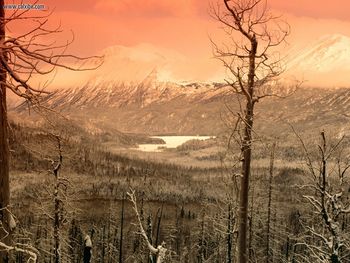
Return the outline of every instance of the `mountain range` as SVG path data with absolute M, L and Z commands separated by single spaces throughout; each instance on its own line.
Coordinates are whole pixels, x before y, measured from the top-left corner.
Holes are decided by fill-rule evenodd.
M 174 78 L 167 79 L 166 76 L 182 75 L 171 71 L 171 62 L 182 60 L 187 61 L 182 56 L 167 50 L 158 51 L 147 45 L 137 49 L 116 47 L 105 50 L 105 64 L 94 73 L 84 73 L 71 82 L 75 84 L 66 88 L 59 88 L 41 100 L 43 104 L 50 107 L 81 124 L 88 131 L 95 133 L 100 133 L 107 130 L 116 130 L 129 133 L 158 134 L 215 135 L 220 133 L 227 128 L 224 120 L 229 112 L 228 108 L 235 109 L 238 105 L 235 97 L 227 86 L 219 82 L 210 81 L 204 82 L 188 80 L 184 81 Z M 287 75 L 292 75 L 298 78 L 299 74 L 305 74 L 304 79 L 309 81 L 292 95 L 284 99 L 268 98 L 258 104 L 256 113 L 257 125 L 268 132 L 283 133 L 284 129 L 288 129 L 287 122 L 305 129 L 339 124 L 339 129 L 343 129 L 348 117 L 347 113 L 350 108 L 350 84 L 350 74 L 346 74 L 350 69 L 350 38 L 339 35 L 331 35 L 323 38 L 301 51 L 294 54 L 287 64 Z M 20 114 L 27 114 L 23 107 L 13 107 L 13 102 L 10 107 Z M 281 87 L 280 93 L 289 93 L 286 87 Z M 270 128 L 278 125 L 279 129 Z
M 109 47 L 101 51 L 100 55 L 104 56 L 104 62 L 102 66 L 95 71 L 79 72 L 73 72 L 65 70 L 59 70 L 52 84 L 53 87 L 60 88 L 70 88 L 78 86 L 82 86 L 88 83 L 96 86 L 101 83 L 112 82 L 116 84 L 124 83 L 131 84 L 137 84 L 144 80 L 153 70 L 157 70 L 157 80 L 163 82 L 171 82 L 180 84 L 184 83 L 201 82 L 209 83 L 214 82 L 223 82 L 224 79 L 230 76 L 225 70 L 220 61 L 216 60 L 210 53 L 206 57 L 196 58 L 189 58 L 174 50 L 166 49 L 149 44 L 140 44 L 132 47 L 118 46 L 119 45 Z M 350 74 L 348 74 L 350 67 L 350 37 L 337 34 L 332 35 L 327 35 L 310 43 L 306 46 L 295 50 L 292 46 L 283 53 L 280 54 L 285 57 L 282 61 L 286 67 L 286 71 L 283 77 L 288 78 L 292 77 L 297 79 L 304 80 L 306 86 L 321 87 L 345 87 L 350 86 Z

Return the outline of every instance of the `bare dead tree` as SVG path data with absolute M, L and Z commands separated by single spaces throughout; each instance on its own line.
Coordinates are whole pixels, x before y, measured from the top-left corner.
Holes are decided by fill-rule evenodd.
M 102 62 L 101 57 L 95 57 L 83 58 L 65 53 L 67 49 L 74 39 L 63 43 L 58 43 L 54 41 L 47 43 L 42 42 L 46 37 L 58 34 L 62 32 L 59 26 L 51 29 L 48 24 L 50 13 L 43 16 L 33 15 L 29 9 L 25 10 L 13 10 L 5 17 L 4 0 L 0 0 L 0 208 L 8 208 L 10 204 L 9 171 L 9 153 L 8 130 L 7 107 L 6 108 L 7 98 L 6 94 L 8 89 L 18 96 L 25 99 L 31 105 L 39 105 L 41 95 L 47 93 L 46 88 L 51 81 L 48 81 L 41 85 L 33 82 L 33 77 L 38 76 L 47 76 L 51 78 L 54 71 L 58 68 L 63 68 L 76 71 L 85 70 L 92 70 L 100 66 Z M 11 28 L 12 24 L 26 21 L 26 25 L 32 25 L 32 28 L 24 33 L 19 34 L 11 33 L 7 34 L 6 29 Z M 6 214 L 7 209 L 2 209 L 0 219 L 6 231 L 9 232 L 8 219 L 9 215 Z M 6 245 L 10 245 L 11 232 L 4 241 Z M 0 262 L 2 262 L 7 255 L 0 254 Z M 0 238 L 4 237 L 4 233 L 0 233 Z
M 240 144 L 241 154 L 241 176 L 240 191 L 238 257 L 238 263 L 244 263 L 248 262 L 247 240 L 248 224 L 248 201 L 253 139 L 254 110 L 257 102 L 264 98 L 273 96 L 280 97 L 284 96 L 280 89 L 276 89 L 278 85 L 278 79 L 284 70 L 282 66 L 280 54 L 273 50 L 284 42 L 289 33 L 289 25 L 270 13 L 267 7 L 267 1 L 263 0 L 223 0 L 212 6 L 211 11 L 212 16 L 221 24 L 224 31 L 227 35 L 229 42 L 218 45 L 218 44 L 211 40 L 213 48 L 214 56 L 221 61 L 231 76 L 226 82 L 237 96 L 239 102 L 240 110 L 234 115 L 238 117 L 234 126 L 235 140 Z
M 6 71 L 4 67 L 0 67 L 0 207 L 1 211 L 0 216 L 0 220 L 4 230 L 0 235 L 1 241 L 2 239 L 5 245 L 9 245 L 9 241 L 10 239 L 8 234 L 10 230 L 9 223 L 9 219 L 10 215 L 7 211 L 9 204 L 10 200 L 9 181 L 9 145 L 7 112 L 6 97 L 6 86 L 3 84 L 6 83 Z M 4 22 L 5 14 L 3 7 L 4 3 L 4 0 L 0 0 L 0 41 L 2 44 L 5 40 L 5 26 Z M 0 262 L 6 261 L 7 253 L 0 253 Z M 1 49 L 0 52 L 3 53 L 3 49 Z
M 232 209 L 231 204 L 228 205 L 228 210 L 227 227 L 227 263 L 232 263 L 232 238 L 233 240 L 232 229 Z
M 166 258 L 166 254 L 168 250 L 165 247 L 165 242 L 163 241 L 160 245 L 155 248 L 150 242 L 146 232 L 143 227 L 140 215 L 138 211 L 136 196 L 135 192 L 134 190 L 130 190 L 127 194 L 133 206 L 133 209 L 137 218 L 138 226 L 139 226 L 140 234 L 144 239 L 150 252 L 151 253 L 155 255 L 156 255 L 156 263 L 160 263 L 164 262 Z
M 38 256 L 39 252 L 32 246 L 30 244 L 18 243 L 15 244 L 10 246 L 6 244 L 3 240 L 6 240 L 6 235 L 10 234 L 4 227 L 1 221 L 0 224 L 0 230 L 4 232 L 5 233 L 5 237 L 1 240 L 0 241 L 0 251 L 6 252 L 6 254 L 10 254 L 8 253 L 13 252 L 21 253 L 27 256 L 28 257 L 27 262 L 30 263 L 36 263 L 37 261 Z M 14 217 L 12 213 L 8 210 L 7 212 L 10 216 L 9 226 L 11 230 L 15 228 L 16 226 L 16 222 Z M 8 209 L 6 208 L 1 208 L 4 209 Z
M 225 262 L 230 263 L 235 262 L 234 258 L 236 254 L 236 248 L 238 233 L 238 228 L 237 219 L 238 215 L 237 202 L 236 203 L 237 198 L 235 188 L 231 186 L 235 183 L 235 175 L 233 175 L 226 181 L 223 177 L 222 179 L 225 183 L 225 190 L 221 189 L 225 194 L 225 198 L 219 198 L 213 203 L 209 203 L 203 204 L 205 208 L 202 210 L 209 211 L 217 211 L 213 214 L 206 214 L 206 219 L 208 223 L 212 225 L 214 233 L 215 233 L 219 236 L 223 243 L 218 243 L 217 247 L 218 251 L 222 252 L 223 254 L 218 253 L 217 257 L 220 258 L 225 259 Z
M 62 174 L 63 162 L 64 157 L 70 159 L 67 148 L 64 152 L 65 146 L 69 143 L 67 138 L 69 135 L 62 132 L 60 134 L 53 132 L 45 132 L 44 134 L 47 138 L 47 140 L 43 147 L 48 151 L 43 153 L 38 151 L 36 153 L 41 155 L 43 159 L 47 160 L 52 165 L 48 172 L 49 177 L 47 186 L 43 186 L 44 191 L 38 195 L 37 199 L 39 203 L 39 208 L 41 212 L 52 224 L 49 230 L 52 229 L 53 253 L 54 262 L 58 263 L 66 261 L 70 256 L 67 251 L 67 236 L 65 230 L 67 223 L 71 221 L 78 210 L 72 206 L 72 199 L 74 199 L 74 193 L 73 186 L 68 177 Z M 51 128 L 57 132 L 58 128 Z
M 310 251 L 309 262 L 326 262 L 335 263 L 348 262 L 350 254 L 350 241 L 347 230 L 342 227 L 341 216 L 350 214 L 350 207 L 348 190 L 350 182 L 348 177 L 348 171 L 350 167 L 350 161 L 345 159 L 346 154 L 341 150 L 344 137 L 334 143 L 329 143 L 326 137 L 325 132 L 321 132 L 321 141 L 317 146 L 318 152 L 318 156 L 312 156 L 301 136 L 297 134 L 303 148 L 305 155 L 305 160 L 310 180 L 307 184 L 300 186 L 301 190 L 307 190 L 307 194 L 302 195 L 311 206 L 321 225 L 312 225 L 305 223 L 307 233 L 304 237 L 307 241 L 298 242 L 296 245 L 305 247 Z M 317 241 L 310 243 L 310 237 Z
M 28 258 L 27 262 L 30 263 L 36 263 L 37 261 L 38 255 L 37 257 L 37 252 L 33 247 L 29 247 L 25 246 L 22 247 L 18 244 L 10 246 L 2 242 L 0 242 L 0 249 L 7 252 L 8 253 L 13 252 L 17 252 L 22 253 L 28 256 Z
M 61 212 L 62 208 L 61 207 L 63 203 L 60 196 L 60 186 L 67 187 L 65 182 L 60 177 L 60 172 L 63 161 L 62 149 L 61 140 L 59 136 L 54 136 L 55 140 L 56 140 L 57 144 L 58 157 L 56 161 L 52 159 L 52 164 L 53 168 L 52 171 L 55 179 L 54 188 L 53 198 L 54 204 L 54 220 L 53 224 L 54 230 L 53 234 L 54 240 L 54 257 L 55 263 L 61 263 L 61 239 L 60 235 L 61 227 L 62 220 L 63 220 Z
M 45 130 L 41 133 L 41 144 L 31 143 L 23 146 L 29 149 L 31 153 L 39 159 L 45 161 L 50 168 L 46 171 L 47 177 L 43 186 L 32 194 L 34 201 L 34 209 L 42 218 L 45 225 L 38 225 L 46 230 L 50 235 L 48 239 L 44 239 L 38 243 L 37 248 L 42 251 L 44 256 L 48 256 L 51 260 L 52 257 L 55 263 L 65 262 L 70 256 L 67 249 L 68 243 L 68 238 L 65 227 L 73 218 L 77 211 L 72 205 L 74 197 L 74 192 L 72 183 L 67 177 L 62 174 L 64 156 L 69 160 L 68 147 L 68 140 L 63 133 L 56 133 L 58 128 L 52 126 L 53 132 Z
M 268 197 L 267 216 L 267 223 L 266 244 L 266 263 L 272 262 L 271 261 L 271 249 L 270 245 L 271 233 L 271 224 L 272 196 L 272 184 L 274 169 L 275 150 L 276 146 L 276 142 L 273 142 L 271 150 L 270 158 L 269 177 L 269 186 Z
M 119 248 L 119 263 L 123 263 L 124 261 L 123 248 L 123 244 L 124 226 L 125 208 L 125 193 L 123 193 L 122 202 L 121 210 L 120 227 L 120 231 Z

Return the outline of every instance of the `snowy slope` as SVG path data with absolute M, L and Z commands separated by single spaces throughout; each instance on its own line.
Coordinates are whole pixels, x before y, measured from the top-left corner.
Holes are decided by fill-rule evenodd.
M 218 80 L 221 79 L 220 75 L 223 70 L 216 60 L 211 59 L 209 53 L 207 58 L 190 59 L 174 50 L 157 47 L 153 45 L 144 43 L 135 46 L 127 47 L 118 45 L 109 47 L 101 51 L 98 55 L 104 56 L 104 62 L 102 66 L 95 71 L 81 72 L 72 72 L 65 70 L 59 70 L 52 85 L 55 88 L 69 88 L 77 86 L 82 86 L 87 83 L 97 86 L 103 83 L 107 83 L 112 82 L 116 84 L 124 83 L 127 84 L 138 84 L 145 79 L 152 70 L 157 69 L 157 77 L 159 81 L 182 82 L 182 81 L 199 82 Z
M 101 67 L 94 71 L 82 72 L 71 72 L 64 70 L 59 70 L 54 81 L 51 86 L 54 88 L 66 88 L 81 87 L 86 85 L 93 86 L 105 86 L 125 84 L 139 85 L 153 70 L 157 70 L 157 80 L 163 82 L 169 82 L 181 84 L 198 82 L 199 83 L 224 82 L 226 74 L 222 65 L 219 61 L 212 59 L 210 54 L 205 58 L 188 58 L 176 51 L 159 47 L 149 44 L 139 44 L 139 45 L 128 47 L 118 45 L 109 47 L 99 53 L 104 56 L 104 63 Z M 291 52 L 287 61 L 287 75 L 291 75 L 299 79 L 305 80 L 307 86 L 326 87 L 350 86 L 350 38 L 342 35 L 327 35 L 297 52 Z
M 101 84 L 112 83 L 116 84 L 127 83 L 138 84 L 144 80 L 152 70 L 157 70 L 157 80 L 163 82 L 169 82 L 181 84 L 184 82 L 190 83 L 199 82 L 223 82 L 225 77 L 224 69 L 219 62 L 209 58 L 198 59 L 190 59 L 175 51 L 158 47 L 148 44 L 141 44 L 133 47 L 113 46 L 101 51 L 105 58 L 105 62 L 102 67 L 93 72 L 77 74 L 74 71 L 74 77 L 61 77 L 60 80 L 65 79 L 70 81 L 70 85 L 65 83 L 63 87 L 74 86 L 81 86 L 87 83 L 91 86 L 100 86 Z M 334 35 L 327 35 L 319 39 L 300 50 L 289 55 L 287 62 L 287 76 L 291 75 L 300 80 L 304 80 L 306 85 L 320 87 L 350 87 L 350 37 L 342 35 L 336 34 Z
M 302 50 L 293 55 L 291 60 L 288 63 L 288 73 L 297 77 L 305 80 L 307 85 L 323 87 L 342 87 L 340 86 L 350 87 L 350 38 L 342 35 L 327 35 L 318 40 Z
M 53 86 L 58 88 L 56 92 L 45 99 L 47 104 L 54 106 L 74 104 L 79 107 L 97 106 L 103 104 L 113 108 L 133 104 L 143 107 L 157 101 L 162 102 L 171 100 L 176 97 L 183 96 L 192 101 L 209 99 L 220 94 L 223 89 L 218 89 L 212 82 L 224 82 L 223 66 L 219 63 L 215 64 L 212 60 L 190 60 L 176 51 L 157 47 L 149 44 L 141 44 L 133 47 L 115 46 L 107 48 L 100 53 L 104 56 L 104 64 L 95 71 L 81 72 L 69 72 L 64 70 L 57 73 Z M 350 38 L 342 35 L 327 35 L 311 44 L 307 47 L 289 56 L 290 58 L 287 64 L 286 81 L 289 75 L 305 82 L 304 86 L 323 87 L 329 88 L 336 87 L 350 87 Z M 15 99 L 9 98 L 11 106 L 18 104 Z M 223 92 L 228 91 L 224 88 Z

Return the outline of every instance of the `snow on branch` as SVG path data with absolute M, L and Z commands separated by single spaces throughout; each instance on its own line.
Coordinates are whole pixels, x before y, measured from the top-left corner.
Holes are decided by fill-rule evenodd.
M 316 146 L 317 151 L 315 156 L 311 154 L 307 146 L 299 134 L 293 129 L 303 148 L 305 156 L 306 164 L 309 174 L 311 180 L 309 184 L 303 186 L 301 189 L 309 189 L 308 193 L 303 196 L 313 208 L 314 213 L 319 220 L 320 225 L 314 226 L 306 225 L 305 228 L 311 237 L 316 238 L 319 242 L 315 244 L 306 241 L 299 243 L 306 247 L 311 252 L 315 259 L 319 259 L 319 255 L 322 254 L 327 258 L 328 262 L 341 262 L 340 258 L 350 252 L 350 240 L 341 225 L 341 220 L 340 215 L 350 214 L 350 208 L 348 202 L 348 194 L 343 186 L 349 166 L 348 162 L 343 160 L 343 154 L 336 155 L 336 151 L 340 150 L 344 137 L 334 143 L 329 143 L 327 138 L 325 132 L 321 132 L 320 137 L 320 141 Z M 335 170 L 332 164 L 338 165 Z
M 27 261 L 29 263 L 36 263 L 37 261 L 37 255 L 38 251 L 34 248 L 31 246 L 24 244 L 17 243 L 14 245 L 7 245 L 4 241 L 10 234 L 6 229 L 4 226 L 2 221 L 0 221 L 0 228 L 5 234 L 0 241 L 0 251 L 5 251 L 8 253 L 13 252 L 17 252 L 25 254 L 29 257 Z M 16 222 L 14 216 L 8 208 L 7 207 L 5 208 L 1 208 L 0 211 L 5 210 L 8 216 L 9 217 L 8 222 L 9 231 L 13 231 L 16 227 Z
M 6 245 L 5 243 L 1 242 L 0 243 L 0 250 L 10 252 L 19 252 L 28 255 L 29 257 L 27 261 L 27 263 L 36 263 L 37 261 L 37 252 L 33 252 L 34 248 L 30 247 L 24 248 L 19 247 L 21 246 L 25 246 L 22 244 L 17 244 L 14 246 Z
M 152 245 L 148 238 L 143 226 L 142 223 L 140 215 L 138 211 L 137 202 L 135 191 L 131 189 L 127 194 L 133 206 L 133 209 L 137 218 L 138 223 L 140 231 L 140 233 L 143 237 L 151 253 L 156 255 L 157 259 L 156 263 L 160 263 L 164 262 L 166 256 L 167 250 L 164 246 L 165 246 L 165 242 L 162 242 L 162 245 L 160 245 L 156 248 Z

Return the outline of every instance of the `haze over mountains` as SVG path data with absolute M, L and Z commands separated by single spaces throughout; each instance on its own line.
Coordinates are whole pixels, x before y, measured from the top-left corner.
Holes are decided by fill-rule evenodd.
M 99 54 L 104 56 L 104 63 L 101 67 L 94 71 L 74 72 L 59 68 L 58 72 L 51 76 L 53 79 L 49 89 L 68 89 L 86 86 L 114 85 L 127 84 L 138 85 L 153 71 L 157 71 L 157 81 L 162 82 L 169 82 L 178 84 L 199 83 L 210 83 L 215 82 L 222 83 L 229 74 L 226 74 L 224 68 L 219 61 L 215 59 L 209 54 L 206 58 L 189 59 L 178 52 L 173 50 L 157 47 L 150 44 L 140 44 L 132 47 L 118 46 L 112 46 L 105 49 Z M 286 67 L 286 71 L 283 76 L 287 79 L 291 77 L 305 81 L 304 86 L 321 87 L 350 87 L 350 37 L 337 34 L 327 35 L 315 41 L 302 49 L 296 50 L 292 48 L 288 51 L 280 54 L 286 57 L 283 62 Z M 90 63 L 95 63 L 95 59 L 91 59 Z M 41 80 L 42 83 L 48 79 Z
M 62 71 L 57 74 L 56 81 L 52 84 L 61 88 L 69 88 L 95 82 L 97 86 L 101 82 L 128 83 L 139 83 L 145 79 L 155 68 L 158 72 L 157 77 L 159 81 L 180 83 L 185 82 L 203 82 L 207 83 L 216 82 L 222 82 L 226 76 L 225 71 L 220 62 L 210 56 L 210 54 L 205 58 L 189 59 L 178 52 L 173 50 L 157 47 L 150 44 L 141 44 L 133 47 L 115 46 L 107 48 L 100 53 L 104 56 L 104 63 L 100 68 L 93 72 L 82 72 L 82 73 Z M 285 78 L 292 76 L 298 79 L 302 79 L 306 81 L 305 85 L 317 87 L 341 87 L 350 86 L 350 74 L 346 74 L 350 69 L 350 38 L 343 35 L 333 34 L 335 35 L 327 35 L 315 41 L 302 49 L 294 51 L 288 51 L 285 58 L 286 70 Z
M 154 134 L 215 135 L 225 130 L 225 124 L 220 119 L 227 110 L 224 102 L 235 107 L 237 102 L 232 96 L 229 88 L 220 83 L 224 78 L 221 65 L 209 66 L 216 70 L 201 71 L 202 65 L 197 68 L 183 56 L 170 50 L 155 48 L 149 45 L 140 45 L 133 48 L 115 46 L 105 50 L 105 64 L 95 72 L 71 73 L 61 76 L 67 83 L 65 88 L 60 88 L 43 98 L 42 104 L 52 107 L 78 122 L 90 132 L 99 133 L 108 130 L 117 130 L 125 132 Z M 350 79 L 350 38 L 340 35 L 330 35 L 322 38 L 303 50 L 289 56 L 286 74 L 306 81 L 305 85 L 292 96 L 283 100 L 271 98 L 258 105 L 257 118 L 263 121 L 259 125 L 272 132 L 269 127 L 278 123 L 283 131 L 287 121 L 306 128 L 327 125 L 327 123 L 342 124 L 347 117 L 347 112 L 350 107 L 349 95 Z M 341 89 L 333 89 L 336 87 L 346 87 Z
M 118 45 L 109 47 L 101 51 L 100 55 L 104 56 L 104 62 L 102 66 L 95 71 L 83 72 L 72 72 L 65 70 L 59 70 L 56 76 L 52 86 L 60 88 L 67 88 L 83 85 L 87 83 L 98 85 L 102 82 L 112 82 L 118 84 L 123 83 L 130 84 L 137 84 L 144 80 L 153 70 L 157 70 L 157 77 L 159 81 L 170 82 L 204 82 L 221 81 L 223 70 L 221 66 L 215 59 L 211 58 L 209 53 L 207 58 L 188 59 L 183 55 L 173 50 L 157 47 L 150 44 L 141 44 L 131 47 L 120 46 Z

